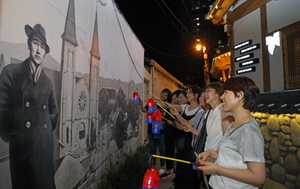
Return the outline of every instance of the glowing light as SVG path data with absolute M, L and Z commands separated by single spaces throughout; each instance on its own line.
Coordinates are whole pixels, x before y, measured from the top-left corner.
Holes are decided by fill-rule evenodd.
M 200 46 L 202 45 L 196 45 L 196 50 L 199 51 L 200 51 L 202 47 Z
M 280 32 L 278 31 L 274 33 L 273 32 L 273 36 L 267 36 L 266 39 L 266 44 L 268 47 L 268 51 L 272 56 L 274 52 L 276 46 L 280 46 L 281 45 L 280 42 Z
M 252 72 L 256 71 L 256 68 L 254 67 L 248 67 L 250 68 L 241 69 L 236 71 L 237 74 L 241 74 L 245 73 Z
M 257 44 L 253 45 L 249 47 L 242 49 L 240 51 L 241 54 L 251 51 L 258 49 L 260 49 L 260 44 Z
M 243 62 L 239 63 L 240 67 L 248 66 L 249 65 L 259 63 L 259 58 L 257 58 Z
M 234 46 L 235 51 L 236 50 L 245 46 L 252 44 L 252 40 L 248 40 L 246 41 L 245 41 L 241 43 Z

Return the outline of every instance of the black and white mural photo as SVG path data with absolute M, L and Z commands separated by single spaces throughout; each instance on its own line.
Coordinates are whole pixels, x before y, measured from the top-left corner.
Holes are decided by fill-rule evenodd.
M 143 63 L 144 49 L 119 11 L 113 0 L 34 0 L 27 2 L 20 0 L 0 0 L 1 7 L 0 28 L 0 173 L 0 189 L 19 188 L 44 189 L 49 188 L 96 188 L 99 180 L 121 157 L 133 151 L 141 143 L 143 130 L 142 125 L 142 115 L 137 104 L 133 103 L 132 94 L 138 88 L 143 89 L 143 76 L 144 70 Z M 19 13 L 14 14 L 10 10 Z
M 46 40 L 46 34 L 44 29 L 40 24 L 36 24 L 33 28 L 29 25 L 25 25 L 25 32 L 28 38 L 27 43 L 29 51 L 29 57 L 21 63 L 11 64 L 6 65 L 2 70 L 0 77 L 0 134 L 2 139 L 9 143 L 9 155 L 11 178 L 13 188 L 29 188 L 32 186 L 35 188 L 41 188 L 45 185 L 50 188 L 54 188 L 54 176 L 53 153 L 53 131 L 56 126 L 58 118 L 58 113 L 53 92 L 52 82 L 45 73 L 42 66 L 45 56 L 50 50 Z

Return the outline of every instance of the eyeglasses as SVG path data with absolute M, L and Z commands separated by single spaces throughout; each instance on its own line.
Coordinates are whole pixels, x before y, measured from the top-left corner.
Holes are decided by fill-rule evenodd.
M 207 93 L 211 91 L 214 91 L 214 89 L 207 89 L 206 92 Z

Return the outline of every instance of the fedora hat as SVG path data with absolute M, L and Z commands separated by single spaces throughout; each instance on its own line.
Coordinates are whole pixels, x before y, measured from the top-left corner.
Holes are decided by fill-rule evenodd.
M 37 24 L 32 28 L 31 26 L 27 25 L 25 25 L 25 32 L 27 36 L 28 37 L 29 37 L 34 33 L 44 42 L 46 47 L 45 46 L 46 53 L 49 53 L 50 51 L 50 49 L 47 43 L 46 38 L 46 34 L 44 28 L 40 25 L 42 24 Z

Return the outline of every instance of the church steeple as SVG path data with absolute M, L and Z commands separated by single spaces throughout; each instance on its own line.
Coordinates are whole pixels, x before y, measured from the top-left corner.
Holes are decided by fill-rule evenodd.
M 90 136 L 96 136 L 94 135 L 98 133 L 98 126 L 97 128 L 98 122 L 98 117 L 99 89 L 99 65 L 100 59 L 99 46 L 98 27 L 97 10 L 95 20 L 93 36 L 92 41 L 92 45 L 90 53 L 91 54 L 90 63 L 90 76 L 89 80 L 90 98 L 90 118 L 89 116 L 90 122 L 90 132 L 91 130 Z M 96 146 L 96 138 L 90 138 L 89 144 L 93 147 L 92 148 Z
M 65 29 L 63 35 L 62 33 L 62 38 L 75 46 L 79 46 L 78 45 L 76 38 L 76 33 L 75 16 L 75 11 L 74 0 L 70 0 L 69 2 L 67 16 L 66 15 Z
M 94 56 L 98 58 L 99 59 L 100 59 L 99 46 L 98 30 L 97 11 L 96 12 L 96 17 L 95 19 L 94 30 L 92 44 L 92 48 L 90 52 L 92 56 Z
M 71 147 L 76 137 L 73 136 L 75 132 L 73 132 L 74 128 L 73 124 L 75 119 L 73 108 L 75 100 L 75 75 L 76 69 L 75 71 L 76 59 L 76 49 L 78 45 L 76 37 L 75 12 L 75 6 L 74 0 L 69 0 L 69 4 L 66 16 L 65 28 L 64 32 L 61 37 L 62 37 L 62 45 L 61 66 L 62 82 L 61 95 L 61 99 L 60 124 L 61 122 L 59 139 L 63 145 L 61 145 L 61 152 L 60 156 L 63 156 L 67 154 L 71 153 Z

